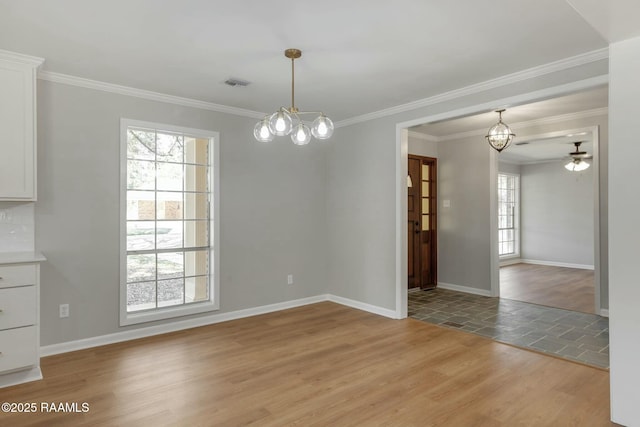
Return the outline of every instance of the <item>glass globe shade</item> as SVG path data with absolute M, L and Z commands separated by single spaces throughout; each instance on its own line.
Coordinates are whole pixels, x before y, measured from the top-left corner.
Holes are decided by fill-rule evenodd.
M 269 125 L 269 121 L 268 117 L 266 117 L 260 121 L 255 125 L 254 130 L 254 136 L 257 141 L 262 142 L 271 142 L 274 138 L 274 134 L 270 132 Z
M 281 109 L 269 117 L 269 128 L 271 132 L 275 135 L 280 136 L 288 135 L 291 131 L 292 125 L 292 121 L 291 117 L 288 112 L 283 109 Z
M 513 139 L 514 135 L 509 127 L 500 121 L 499 123 L 490 128 L 486 137 L 490 145 L 499 152 L 507 148 Z
M 326 139 L 330 138 L 333 134 L 334 128 L 333 122 L 327 117 L 323 113 L 317 118 L 315 119 L 312 125 L 311 132 L 314 137 L 319 140 Z
M 294 144 L 299 145 L 305 145 L 309 143 L 311 139 L 311 133 L 309 127 L 302 123 L 298 123 L 293 129 L 291 134 L 291 138 Z

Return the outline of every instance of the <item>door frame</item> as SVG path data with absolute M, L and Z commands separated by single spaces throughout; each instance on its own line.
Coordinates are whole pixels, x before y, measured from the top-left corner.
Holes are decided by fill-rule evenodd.
M 408 305 L 407 239 L 406 235 L 407 213 L 407 189 L 406 184 L 408 149 L 408 129 L 413 126 L 441 121 L 495 110 L 501 107 L 510 107 L 534 102 L 595 88 L 609 83 L 608 75 L 604 75 L 509 97 L 496 99 L 483 103 L 447 111 L 445 105 L 444 112 L 430 114 L 406 121 L 396 122 L 396 139 L 395 148 L 396 178 L 395 182 L 396 224 L 395 254 L 396 274 L 395 287 L 396 303 L 395 318 L 401 319 L 407 317 Z M 499 293 L 499 268 L 497 238 L 497 221 L 491 221 L 490 230 L 492 236 L 490 244 L 491 258 L 491 293 Z M 497 153 L 493 151 L 491 155 L 490 178 L 490 209 L 497 209 L 497 195 L 496 186 L 491 184 L 497 179 Z M 492 217 L 496 217 L 492 211 Z

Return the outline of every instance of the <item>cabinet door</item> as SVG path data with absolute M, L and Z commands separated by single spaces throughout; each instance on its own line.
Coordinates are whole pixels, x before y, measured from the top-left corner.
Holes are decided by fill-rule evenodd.
M 35 71 L 32 66 L 9 61 L 0 60 L 0 116 L 0 200 L 35 200 L 35 102 L 34 97 Z

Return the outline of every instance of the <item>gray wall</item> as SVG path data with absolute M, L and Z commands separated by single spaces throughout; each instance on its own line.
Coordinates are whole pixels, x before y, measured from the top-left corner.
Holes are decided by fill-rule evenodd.
M 438 207 L 438 282 L 488 291 L 491 291 L 491 275 L 492 261 L 489 246 L 491 235 L 491 217 L 490 206 L 491 176 L 490 167 L 494 155 L 489 145 L 483 142 L 483 136 L 441 142 L 438 147 L 439 182 Z M 450 208 L 443 207 L 443 200 L 449 200 Z
M 521 172 L 521 166 L 517 164 L 507 163 L 508 162 L 499 161 L 498 166 L 498 171 L 502 173 L 517 174 L 518 176 Z
M 395 310 L 395 182 L 396 174 L 394 162 L 395 156 L 395 127 L 386 125 L 381 121 L 373 121 L 364 126 L 353 126 L 337 129 L 328 146 L 327 212 L 329 245 L 329 270 L 328 293 L 389 309 Z
M 42 266 L 42 295 L 41 302 L 42 344 L 46 345 L 112 333 L 126 328 L 119 328 L 119 129 L 121 117 L 215 131 L 220 133 L 221 143 L 220 156 L 221 160 L 220 313 L 322 294 L 326 291 L 327 250 L 325 213 L 326 149 L 318 143 L 302 147 L 294 146 L 287 138 L 278 138 L 268 145 L 257 143 L 252 137 L 253 124 L 257 120 L 42 81 L 38 81 L 38 201 L 36 205 L 36 246 L 49 258 Z M 66 319 L 58 319 L 58 305 L 62 303 L 70 303 L 71 316 Z M 294 274 L 294 285 L 286 285 L 288 273 Z
M 520 192 L 521 196 L 520 211 L 521 258 L 530 260 L 594 266 L 594 184 L 592 167 L 580 172 L 570 172 L 564 168 L 565 160 L 549 163 L 523 165 L 521 169 Z
M 408 139 L 408 153 L 421 156 L 437 158 L 438 156 L 438 142 L 426 140 L 422 138 L 416 137 L 409 134 Z

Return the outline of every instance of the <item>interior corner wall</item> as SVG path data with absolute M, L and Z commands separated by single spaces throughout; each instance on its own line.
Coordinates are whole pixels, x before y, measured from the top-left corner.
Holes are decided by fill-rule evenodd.
M 548 163 L 530 164 L 521 166 L 520 183 L 520 216 L 521 258 L 544 262 L 590 266 L 594 266 L 594 194 L 593 167 L 579 172 L 571 172 L 565 169 L 562 161 Z
M 638 243 L 640 239 L 640 229 L 637 225 L 640 202 L 637 183 L 640 179 L 640 171 L 637 166 L 637 161 L 640 156 L 640 145 L 637 140 L 640 133 L 640 116 L 638 75 L 640 75 L 640 37 L 611 44 L 610 49 L 609 131 L 610 135 L 609 157 L 612 167 L 609 171 L 609 285 L 610 345 L 610 384 L 612 421 L 627 426 L 640 426 L 640 406 L 638 402 L 638 385 L 640 381 L 640 365 L 637 358 L 640 353 L 640 312 L 638 305 L 640 298 L 640 287 L 638 283 Z
M 254 119 L 38 80 L 38 200 L 35 204 L 36 247 L 48 257 L 41 267 L 41 344 L 47 345 L 71 341 L 172 321 L 168 320 L 119 328 L 119 270 L 120 118 L 126 118 L 220 132 L 220 309 L 216 314 L 325 294 L 327 278 L 327 246 L 325 213 L 326 149 L 320 144 L 311 144 L 302 148 L 294 145 L 286 138 L 277 138 L 270 144 L 257 144 L 252 135 Z M 70 303 L 70 317 L 63 319 L 58 318 L 58 304 Z M 287 285 L 287 274 L 294 274 L 294 285 Z

